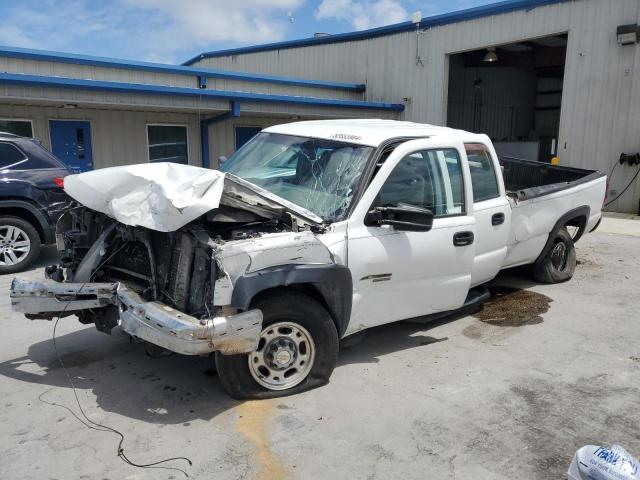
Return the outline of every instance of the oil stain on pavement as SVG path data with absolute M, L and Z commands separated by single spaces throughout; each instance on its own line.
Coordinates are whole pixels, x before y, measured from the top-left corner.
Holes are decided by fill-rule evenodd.
M 517 327 L 542 323 L 543 319 L 542 315 L 548 311 L 553 300 L 547 296 L 536 292 L 508 287 L 494 286 L 490 288 L 491 294 L 491 298 L 484 304 L 482 309 L 473 316 L 485 323 L 496 326 L 509 327 Z
M 490 286 L 491 297 L 478 312 L 472 315 L 480 321 L 467 326 L 462 332 L 464 336 L 497 346 L 502 346 L 508 337 L 514 334 L 518 330 L 510 327 L 519 327 L 543 323 L 543 315 L 548 311 L 553 300 L 545 295 L 528 290 L 499 286 Z
M 245 437 L 250 443 L 254 449 L 256 466 L 252 478 L 261 480 L 284 479 L 289 477 L 287 469 L 273 453 L 270 448 L 270 441 L 267 432 L 268 423 L 273 415 L 275 407 L 275 402 L 268 400 L 261 400 L 259 401 L 248 401 L 243 403 L 236 408 L 239 417 L 236 426 L 237 431 Z

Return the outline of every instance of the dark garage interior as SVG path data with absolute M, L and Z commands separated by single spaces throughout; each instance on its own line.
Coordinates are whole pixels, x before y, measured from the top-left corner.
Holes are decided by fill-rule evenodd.
M 486 132 L 494 143 L 498 154 L 548 162 L 556 155 L 560 118 L 567 35 L 561 34 L 450 55 L 447 114 L 447 126 L 475 132 Z

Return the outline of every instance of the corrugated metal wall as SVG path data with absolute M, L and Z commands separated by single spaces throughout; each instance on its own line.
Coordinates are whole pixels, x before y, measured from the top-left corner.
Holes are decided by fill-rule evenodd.
M 0 52 L 0 72 L 18 73 L 69 78 L 88 79 L 141 84 L 171 86 L 189 88 L 197 88 L 198 81 L 196 75 L 184 75 L 146 71 L 131 69 L 72 64 L 52 61 L 46 61 L 16 58 L 2 57 Z M 212 89 L 271 94 L 294 95 L 328 98 L 360 100 L 364 97 L 361 92 L 328 88 L 321 88 L 284 85 L 280 84 L 208 77 L 207 88 Z M 177 107 L 183 105 L 184 100 L 179 97 L 170 97 Z
M 400 102 L 407 98 L 407 108 L 402 116 L 408 120 L 446 125 L 448 79 L 448 54 L 555 34 L 568 32 L 568 41 L 560 128 L 559 155 L 563 164 L 609 171 L 621 152 L 640 152 L 640 46 L 619 46 L 616 41 L 616 26 L 624 24 L 640 23 L 640 0 L 576 0 L 432 28 L 418 35 L 413 31 L 364 40 L 205 59 L 199 62 L 200 66 L 366 84 L 366 100 L 373 101 Z M 640 194 L 640 180 L 620 200 L 611 205 L 610 209 L 637 213 Z M 629 182 L 635 170 L 625 166 L 617 169 L 611 181 L 609 196 L 613 197 Z
M 40 139 L 46 148 L 51 149 L 49 120 L 61 119 L 74 120 L 86 120 L 91 123 L 94 169 L 118 165 L 141 163 L 148 161 L 146 124 L 174 124 L 187 126 L 188 136 L 188 155 L 190 165 L 201 166 L 200 119 L 206 116 L 197 112 L 155 111 L 143 111 L 109 108 L 63 108 L 58 106 L 23 105 L 0 104 L 0 119 L 28 120 L 32 122 L 34 137 Z M 274 115 L 244 113 L 239 117 L 212 124 L 209 129 L 210 159 L 212 168 L 216 168 L 218 157 L 222 155 L 228 156 L 235 151 L 235 126 L 254 126 L 263 128 L 271 125 L 306 119 L 323 118 L 318 112 L 323 110 L 291 106 L 288 114 Z M 361 110 L 339 109 L 328 109 L 327 116 L 335 117 L 348 116 L 363 116 L 367 113 Z M 260 106 L 254 105 L 253 110 L 260 112 Z M 388 117 L 393 113 L 384 113 Z M 311 111 L 316 115 L 308 115 Z
M 88 120 L 91 126 L 94 169 L 111 166 L 148 162 L 147 137 L 146 124 L 178 124 L 187 126 L 188 138 L 188 155 L 190 164 L 200 166 L 201 164 L 199 123 L 197 114 L 183 114 L 171 112 L 135 111 L 108 109 L 91 109 L 85 108 L 69 109 L 54 107 L 10 105 L 0 105 L 0 118 L 26 119 L 32 121 L 34 137 L 40 139 L 46 148 L 51 149 L 51 141 L 49 127 L 49 119 Z

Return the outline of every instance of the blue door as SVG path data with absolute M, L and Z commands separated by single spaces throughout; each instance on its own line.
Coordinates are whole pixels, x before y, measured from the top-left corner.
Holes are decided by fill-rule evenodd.
M 235 126 L 235 146 L 237 150 L 250 140 L 254 136 L 262 130 L 262 127 L 257 127 Z
M 85 121 L 50 120 L 50 128 L 52 147 L 52 152 L 61 160 L 75 171 L 81 172 L 92 170 L 93 166 L 90 123 Z

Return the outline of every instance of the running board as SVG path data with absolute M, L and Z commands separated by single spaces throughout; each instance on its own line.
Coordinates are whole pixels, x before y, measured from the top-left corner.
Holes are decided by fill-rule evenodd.
M 469 290 L 468 294 L 463 305 L 459 310 L 467 309 L 467 308 L 480 305 L 487 301 L 490 297 L 490 293 L 489 289 L 485 286 L 478 286 L 480 287 L 475 287 Z
M 418 323 L 426 323 L 442 319 L 450 316 L 456 314 L 464 313 L 466 311 L 480 306 L 490 298 L 490 293 L 487 287 L 483 286 L 480 286 L 470 289 L 463 305 L 458 309 L 439 312 L 424 316 L 408 319 L 407 322 Z

